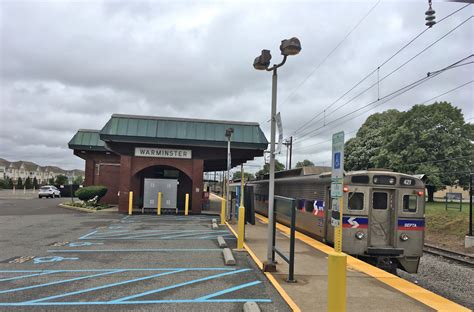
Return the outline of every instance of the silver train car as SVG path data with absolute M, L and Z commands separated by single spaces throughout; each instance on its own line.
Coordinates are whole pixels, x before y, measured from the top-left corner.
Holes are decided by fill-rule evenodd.
M 342 250 L 346 253 L 357 257 L 395 274 L 397 268 L 413 273 L 417 272 L 420 258 L 423 252 L 424 236 L 425 185 L 419 178 L 406 174 L 382 170 L 347 172 L 344 179 L 343 236 Z M 334 229 L 331 225 L 331 198 L 330 194 L 331 172 L 317 172 L 317 166 L 310 172 L 304 168 L 277 172 L 275 182 L 275 194 L 296 199 L 297 204 L 296 225 L 298 230 L 318 240 L 330 245 L 334 244 Z M 253 198 L 253 209 L 260 214 L 268 216 L 268 179 L 246 182 L 246 193 Z M 277 213 L 277 222 L 289 225 L 290 217 Z

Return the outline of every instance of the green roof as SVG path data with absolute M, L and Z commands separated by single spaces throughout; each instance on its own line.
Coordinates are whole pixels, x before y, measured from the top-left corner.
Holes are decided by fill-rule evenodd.
M 214 120 L 161 117 L 128 115 L 114 114 L 104 127 L 100 132 L 100 138 L 105 141 L 122 142 L 157 144 L 182 145 L 218 147 L 225 147 L 227 143 L 227 139 L 225 133 L 227 128 L 233 128 L 234 132 L 231 139 L 233 147 L 262 150 L 267 148 L 268 142 L 258 123 Z
M 100 139 L 99 134 L 99 130 L 80 129 L 73 137 L 69 142 L 68 145 L 70 149 L 92 150 L 93 151 L 108 151 L 105 147 L 105 142 Z

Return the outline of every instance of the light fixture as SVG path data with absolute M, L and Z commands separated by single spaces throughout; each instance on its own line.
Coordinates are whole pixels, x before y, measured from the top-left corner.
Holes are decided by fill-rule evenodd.
M 355 237 L 360 240 L 364 239 L 365 237 L 365 233 L 360 231 L 359 231 L 355 233 Z
M 270 50 L 264 50 L 266 49 L 262 50 L 261 55 L 256 58 L 255 57 L 254 63 L 253 65 L 255 69 L 260 70 L 267 70 L 270 64 L 271 58 Z
M 299 39 L 295 37 L 292 38 L 283 40 L 282 41 L 280 46 L 281 54 L 285 56 L 293 55 L 297 55 L 301 50 L 301 45 Z
M 403 232 L 400 236 L 400 240 L 405 242 L 406 241 L 409 239 L 408 235 L 404 233 Z

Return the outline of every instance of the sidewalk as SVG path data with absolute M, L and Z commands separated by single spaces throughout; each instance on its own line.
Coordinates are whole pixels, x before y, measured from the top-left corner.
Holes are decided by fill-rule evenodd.
M 470 311 L 461 306 L 422 288 L 352 257 L 348 256 L 347 283 L 347 311 Z M 292 300 L 302 311 L 326 310 L 327 304 L 327 253 L 333 251 L 333 249 L 303 234 L 297 232 L 295 250 L 295 278 L 298 283 L 289 283 L 285 281 L 288 275 L 288 264 L 277 256 L 277 273 L 266 273 L 268 277 L 273 276 L 289 297 L 290 305 Z M 267 244 L 267 219 L 257 215 L 256 225 L 246 225 L 245 247 L 260 267 L 266 258 Z M 289 229 L 281 224 L 277 225 L 276 244 L 280 251 L 289 252 Z M 237 229 L 237 225 L 227 225 L 232 227 L 235 235 Z

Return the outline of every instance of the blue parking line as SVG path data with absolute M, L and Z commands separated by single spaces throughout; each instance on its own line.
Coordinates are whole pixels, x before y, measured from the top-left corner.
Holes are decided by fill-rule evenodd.
M 98 232 L 98 230 L 96 230 L 80 237 L 79 239 L 84 239 L 91 235 L 92 235 Z
M 164 291 L 196 283 L 213 279 L 229 275 L 237 274 L 243 272 L 249 271 L 252 269 L 246 268 L 230 272 L 222 273 L 205 277 L 173 285 L 168 286 L 153 290 L 148 291 L 133 295 L 116 299 L 117 300 L 110 301 L 115 303 L 118 302 L 122 302 L 127 300 L 136 298 Z
M 181 234 L 170 236 L 166 236 L 160 238 L 164 239 L 171 238 L 181 237 L 185 237 L 191 235 L 197 235 L 193 233 L 186 233 L 185 234 Z M 211 230 L 207 231 L 204 231 L 199 233 L 200 235 L 205 234 L 209 234 L 214 232 L 216 230 Z
M 25 302 L 23 303 L 35 303 L 64 297 L 68 296 L 75 295 L 87 292 L 99 290 L 116 286 L 122 285 L 139 281 L 141 281 L 158 277 L 186 271 L 186 268 L 177 270 L 155 274 L 148 276 L 123 281 L 104 285 L 86 289 L 70 292 L 52 296 L 42 298 Z
M 179 268 L 173 267 L 171 268 L 118 268 L 114 269 L 110 268 L 104 269 L 88 269 L 66 270 L 60 270 L 60 271 L 65 273 L 70 272 L 106 272 L 118 270 L 129 271 L 160 271 L 179 270 L 184 269 L 190 271 L 209 271 L 213 270 L 220 271 L 233 271 L 238 268 L 218 267 L 214 267 L 192 268 L 194 267 L 186 268 Z M 0 270 L 0 273 L 32 273 L 51 272 L 55 272 L 59 270 L 57 270 Z
M 0 279 L 0 282 L 15 280 L 17 280 L 30 277 L 40 276 L 54 273 L 61 272 L 63 272 L 60 270 L 50 270 L 52 271 L 38 273 L 34 274 L 31 274 L 20 276 L 8 278 Z
M 256 285 L 262 283 L 261 281 L 253 281 L 255 282 L 251 282 L 243 284 L 233 287 L 217 292 L 204 296 L 198 298 L 195 300 L 201 301 L 205 301 L 211 298 L 215 297 L 238 290 L 248 287 Z
M 127 270 L 115 270 L 113 271 L 112 271 L 96 274 L 79 277 L 70 279 L 57 281 L 48 283 L 23 287 L 5 290 L 0 291 L 0 294 L 7 293 L 9 293 L 19 291 L 48 286 L 64 283 L 90 278 L 102 276 L 125 271 Z
M 95 249 L 84 250 L 86 249 L 80 250 L 49 250 L 46 252 L 55 253 L 89 253 L 100 252 L 104 253 L 109 252 L 199 252 L 218 251 L 222 251 L 222 249 L 218 248 L 191 249 L 175 249 L 169 248 L 171 249 L 111 249 L 105 250 L 101 249 L 93 250 Z
M 117 302 L 113 301 L 90 301 L 68 302 L 49 302 L 27 303 L 20 302 L 4 303 L 0 303 L 0 306 L 62 306 L 85 305 L 125 305 L 148 304 L 161 304 L 184 303 L 239 303 L 251 301 L 255 302 L 264 303 L 269 303 L 273 301 L 270 299 L 252 298 L 248 298 L 242 299 L 211 299 L 204 301 L 198 301 L 194 299 L 161 300 L 154 300 L 132 301 Z

